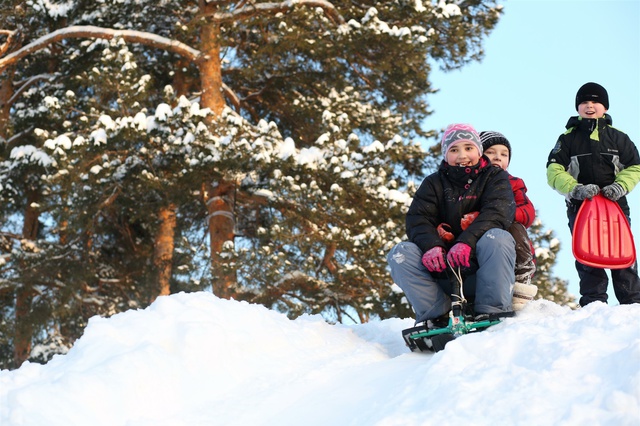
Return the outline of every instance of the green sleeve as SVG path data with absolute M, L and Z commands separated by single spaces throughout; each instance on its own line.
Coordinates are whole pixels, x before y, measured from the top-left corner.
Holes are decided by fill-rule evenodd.
M 547 166 L 547 181 L 550 186 L 557 191 L 562 194 L 568 194 L 577 184 L 577 180 L 570 175 L 561 164 L 552 163 Z
M 615 181 L 625 188 L 630 193 L 640 180 L 640 165 L 634 165 L 626 168 L 619 172 L 615 177 Z M 549 175 L 549 172 L 546 174 Z

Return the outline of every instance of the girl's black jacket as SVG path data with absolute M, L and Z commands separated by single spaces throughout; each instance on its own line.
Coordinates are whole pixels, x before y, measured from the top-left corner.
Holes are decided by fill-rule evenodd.
M 426 177 L 415 194 L 406 216 L 406 232 L 410 241 L 414 243 L 424 252 L 436 246 L 440 246 L 446 249 L 458 242 L 466 243 L 475 251 L 476 244 L 485 232 L 493 228 L 508 229 L 513 222 L 516 206 L 508 173 L 500 168 L 492 165 L 486 156 L 482 156 L 478 165 L 471 167 L 453 167 L 443 161 L 436 172 Z M 448 246 L 440 237 L 436 228 L 443 223 L 449 224 L 456 239 Z M 467 229 L 463 231 L 460 225 L 461 219 L 465 214 L 478 211 L 479 215 Z

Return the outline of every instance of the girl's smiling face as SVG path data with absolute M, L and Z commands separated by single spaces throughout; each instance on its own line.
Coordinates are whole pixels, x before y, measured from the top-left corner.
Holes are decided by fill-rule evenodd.
M 465 167 L 477 165 L 481 156 L 481 155 L 476 145 L 469 141 L 461 141 L 450 147 L 446 157 L 446 162 L 451 166 Z
M 599 118 L 603 117 L 607 110 L 600 102 L 585 101 L 578 105 L 578 112 L 581 118 Z

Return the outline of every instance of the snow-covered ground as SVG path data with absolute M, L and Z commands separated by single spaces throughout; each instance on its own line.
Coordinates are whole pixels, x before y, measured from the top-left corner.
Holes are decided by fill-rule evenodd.
M 576 311 L 545 301 L 534 301 L 517 316 L 483 332 L 462 336 L 437 354 L 410 353 L 401 340 L 401 330 L 414 325 L 412 319 L 393 319 L 361 325 L 329 325 L 315 315 L 292 320 L 261 306 L 219 299 L 205 292 L 162 297 L 145 310 L 124 312 L 108 319 L 93 317 L 84 333 L 67 355 L 57 356 L 46 365 L 26 363 L 15 371 L 0 371 L 0 426 L 31 425 L 35 426 L 200 425 L 342 425 L 631 425 L 640 425 L 640 305 L 620 306 L 593 304 Z

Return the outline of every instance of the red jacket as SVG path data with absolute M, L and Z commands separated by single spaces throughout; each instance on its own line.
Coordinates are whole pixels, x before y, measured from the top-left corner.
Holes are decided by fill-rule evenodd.
M 509 180 L 514 194 L 514 198 L 516 203 L 515 222 L 519 222 L 528 228 L 532 225 L 535 218 L 535 208 L 526 194 L 527 190 L 526 186 L 523 180 L 520 178 L 510 175 Z

